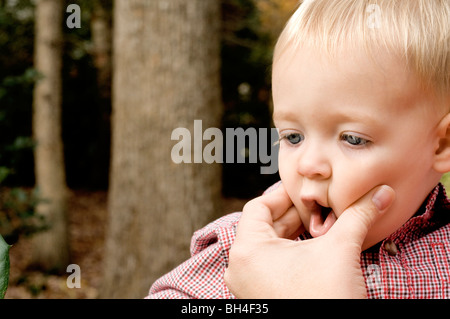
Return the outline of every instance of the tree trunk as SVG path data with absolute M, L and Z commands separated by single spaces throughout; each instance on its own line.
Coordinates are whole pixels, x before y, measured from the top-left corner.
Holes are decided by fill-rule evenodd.
M 189 246 L 192 233 L 216 217 L 219 210 L 221 183 L 221 168 L 219 164 L 175 164 L 171 158 L 171 149 L 177 143 L 171 140 L 171 132 L 178 127 L 185 127 L 193 134 L 194 119 L 202 120 L 203 128 L 219 127 L 222 109 L 220 87 L 220 5 L 218 0 L 133 0 L 116 0 L 115 7 L 112 143 L 112 157 L 109 196 L 109 223 L 107 233 L 102 298 L 141 298 L 147 295 L 150 285 L 159 277 L 189 257 Z
M 66 210 L 66 184 L 61 131 L 61 102 L 62 98 L 61 77 L 62 55 L 62 25 L 63 9 L 61 0 L 39 0 L 36 5 L 35 26 L 35 68 L 42 74 L 42 78 L 36 83 L 33 100 L 33 134 L 37 145 L 34 153 L 36 182 L 42 202 L 37 207 L 37 212 L 45 217 L 45 221 L 51 228 L 45 232 L 37 233 L 33 239 L 34 246 L 32 259 L 32 263 L 48 270 L 65 270 L 69 262 L 68 232 Z

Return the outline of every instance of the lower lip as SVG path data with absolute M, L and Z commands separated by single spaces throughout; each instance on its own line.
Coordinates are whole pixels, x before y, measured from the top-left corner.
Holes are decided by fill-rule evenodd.
M 329 231 L 336 221 L 337 220 L 336 216 L 333 211 L 330 212 L 324 222 L 320 212 L 320 211 L 316 212 L 315 212 L 310 215 L 309 228 L 309 233 L 310 233 L 312 237 L 317 237 L 321 236 L 325 234 Z

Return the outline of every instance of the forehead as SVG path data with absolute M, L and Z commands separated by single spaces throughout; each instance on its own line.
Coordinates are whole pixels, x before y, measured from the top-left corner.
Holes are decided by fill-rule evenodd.
M 355 105 L 372 105 L 380 108 L 382 106 L 396 109 L 409 108 L 428 97 L 417 77 L 410 71 L 402 60 L 393 55 L 383 52 L 370 56 L 363 50 L 348 50 L 342 49 L 332 57 L 308 46 L 296 50 L 288 49 L 275 59 L 272 78 L 274 106 L 274 121 L 279 118 L 286 108 L 304 105 L 312 106 L 319 105 L 324 106 Z
M 273 70 L 273 83 L 275 86 L 280 82 L 282 83 L 296 79 L 304 84 L 314 81 L 321 80 L 322 86 L 331 85 L 346 84 L 350 81 L 356 87 L 361 80 L 364 85 L 369 81 L 375 90 L 381 86 L 393 88 L 404 88 L 409 85 L 418 85 L 419 81 L 407 68 L 406 63 L 393 55 L 381 51 L 374 54 L 370 55 L 362 49 L 347 49 L 343 47 L 331 55 L 322 50 L 308 46 L 304 46 L 298 49 L 291 48 L 286 50 L 279 56 L 274 59 Z

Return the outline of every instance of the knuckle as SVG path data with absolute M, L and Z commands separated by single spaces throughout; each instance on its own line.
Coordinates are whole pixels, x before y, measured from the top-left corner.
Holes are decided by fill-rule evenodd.
M 260 199 L 261 198 L 257 197 L 249 201 L 245 204 L 243 208 L 243 212 L 249 211 L 254 209 L 260 207 L 261 204 Z

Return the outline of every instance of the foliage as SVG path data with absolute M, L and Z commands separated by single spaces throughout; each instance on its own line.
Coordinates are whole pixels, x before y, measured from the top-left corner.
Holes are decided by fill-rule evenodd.
M 103 156 L 101 164 L 93 168 L 92 163 L 98 160 L 99 149 L 108 149 L 109 145 L 100 145 L 97 137 L 101 126 L 99 122 L 110 116 L 99 111 L 99 102 L 96 85 L 96 71 L 92 61 L 91 51 L 92 47 L 90 21 L 95 0 L 63 0 L 64 15 L 62 29 L 64 33 L 62 77 L 63 81 L 62 112 L 62 130 L 66 163 L 68 184 L 72 187 L 89 187 L 92 183 L 91 176 L 97 175 L 99 170 L 103 169 L 101 177 L 106 180 L 95 184 L 101 184 L 103 188 L 107 187 L 107 170 L 109 158 Z M 31 142 L 32 128 L 32 99 L 33 87 L 37 74 L 33 69 L 34 33 L 34 20 L 35 0 L 0 0 L 0 133 L 0 166 L 7 166 L 13 173 L 3 182 L 9 186 L 34 186 L 34 165 L 32 149 L 17 149 L 5 152 L 7 145 L 13 145 L 18 137 L 28 138 Z M 66 7 L 74 2 L 81 7 L 81 28 L 69 29 L 66 25 L 66 19 L 69 15 L 66 11 Z M 97 0 L 111 12 L 112 0 Z
M 18 186 L 6 187 L 6 185 L 14 185 L 17 181 L 13 179 L 21 169 L 21 162 L 24 156 L 28 156 L 32 157 L 32 152 L 34 145 L 33 140 L 28 136 L 16 136 L 17 130 L 14 126 L 19 122 L 23 116 L 22 114 L 17 114 L 17 106 L 16 102 L 20 100 L 20 96 L 26 96 L 32 89 L 33 84 L 39 79 L 39 75 L 34 69 L 26 69 L 23 74 L 16 76 L 6 76 L 0 83 L 0 129 L 3 133 L 0 138 L 0 232 L 5 238 L 7 242 L 12 243 L 16 242 L 21 235 L 27 236 L 35 232 L 44 228 L 43 220 L 35 214 L 35 208 L 38 202 L 38 198 L 35 191 L 28 191 Z
M 8 189 L 4 186 L 7 182 L 11 184 L 27 182 L 26 176 L 33 176 L 31 168 L 28 164 L 32 157 L 31 123 L 31 112 L 32 88 L 39 75 L 32 68 L 32 51 L 34 34 L 33 29 L 33 4 L 31 0 L 18 0 L 13 2 L 9 1 L 0 2 L 0 130 L 0 180 L 0 233 L 5 234 L 8 241 L 15 241 L 19 233 L 23 232 L 28 233 L 30 227 L 22 222 L 22 218 L 33 215 L 33 203 L 25 192 L 19 188 Z M 9 250 L 10 246 L 0 234 L 0 298 L 4 298 L 9 280 Z
M 450 191 L 450 173 L 446 173 L 446 175 L 445 173 L 441 179 L 441 183 L 445 186 L 446 190 Z
M 5 295 L 8 286 L 9 278 L 10 263 L 9 258 L 9 250 L 11 246 L 7 244 L 1 235 L 0 236 L 0 299 L 3 299 Z
M 31 190 L 27 190 L 20 188 L 14 188 L 10 189 L 3 187 L 0 190 L 0 232 L 8 243 L 14 243 L 22 236 L 27 237 L 37 232 L 47 229 L 48 227 L 44 218 L 36 212 L 36 207 L 38 203 L 43 202 L 39 197 L 36 189 Z
M 34 5 L 32 0 L 18 0 L 14 1 L 0 1 L 0 79 L 8 76 L 22 74 L 24 70 L 32 66 L 33 60 L 32 54 L 34 42 Z
M 270 34 L 273 39 L 275 39 L 278 37 L 287 21 L 294 12 L 300 2 L 299 0 L 256 0 L 256 4 L 258 8 L 261 13 L 261 29 Z
M 34 35 L 33 20 L 34 7 L 31 0 L 19 0 L 15 1 L 0 2 L 0 133 L 0 167 L 4 167 L 1 171 L 6 172 L 5 167 L 9 170 L 8 178 L 1 181 L 10 185 L 30 185 L 34 183 L 33 176 L 32 154 L 31 143 L 31 134 L 32 94 L 33 86 L 38 77 L 37 71 L 33 70 L 33 39 Z

